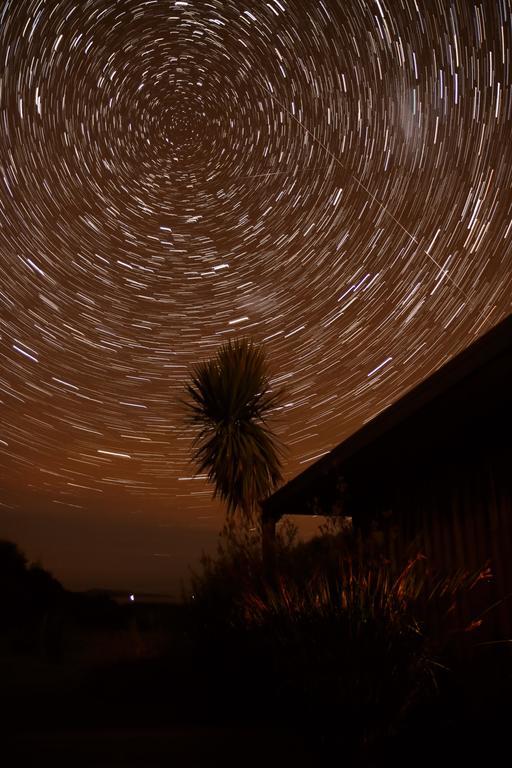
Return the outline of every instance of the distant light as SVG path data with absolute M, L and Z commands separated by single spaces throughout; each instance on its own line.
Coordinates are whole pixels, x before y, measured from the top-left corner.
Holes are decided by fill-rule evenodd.
M 134 594 L 130 594 L 129 597 L 130 601 L 135 601 L 135 597 Z

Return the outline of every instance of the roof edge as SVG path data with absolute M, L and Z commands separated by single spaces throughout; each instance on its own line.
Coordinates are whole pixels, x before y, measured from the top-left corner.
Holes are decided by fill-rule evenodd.
M 510 314 L 418 384 L 414 386 L 403 395 L 336 446 L 327 454 L 289 481 L 261 503 L 263 513 L 273 513 L 281 504 L 295 495 L 321 475 L 325 474 L 407 419 L 431 402 L 443 392 L 447 391 L 512 346 L 512 314 Z

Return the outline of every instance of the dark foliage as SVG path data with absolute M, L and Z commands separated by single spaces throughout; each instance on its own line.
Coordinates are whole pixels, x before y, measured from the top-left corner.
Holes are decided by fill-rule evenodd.
M 239 702 L 246 717 L 277 719 L 307 735 L 310 748 L 340 755 L 353 763 L 378 760 L 378 754 L 418 725 L 416 718 L 436 712 L 439 685 L 445 685 L 453 642 L 468 628 L 454 626 L 455 604 L 467 591 L 475 588 L 488 574 L 455 574 L 447 578 L 430 572 L 427 561 L 419 555 L 397 572 L 363 542 L 346 531 L 332 531 L 305 544 L 278 546 L 278 567 L 271 580 L 263 567 L 257 543 L 243 539 L 243 545 L 229 539 L 220 549 L 217 558 L 206 558 L 193 584 L 192 616 L 196 624 L 192 633 L 202 665 L 215 669 L 215 679 L 232 718 L 240 714 Z

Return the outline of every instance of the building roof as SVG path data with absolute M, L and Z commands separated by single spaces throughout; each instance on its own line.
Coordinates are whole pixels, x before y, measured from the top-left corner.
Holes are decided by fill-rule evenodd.
M 510 315 L 489 331 L 386 409 L 309 467 L 278 490 L 262 503 L 263 515 L 270 517 L 278 517 L 293 506 L 294 514 L 309 514 L 305 500 L 325 477 L 340 469 L 347 461 L 357 459 L 357 454 L 381 439 L 431 404 L 453 388 L 458 389 L 464 386 L 464 380 L 471 378 L 474 373 L 486 368 L 497 358 L 505 356 L 510 358 L 512 351 L 512 315 Z

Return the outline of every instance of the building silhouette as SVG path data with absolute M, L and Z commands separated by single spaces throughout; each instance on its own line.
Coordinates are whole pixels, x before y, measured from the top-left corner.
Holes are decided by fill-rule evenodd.
M 492 576 L 485 599 L 487 631 L 497 637 L 510 637 L 512 632 L 512 314 L 347 439 L 276 492 L 262 503 L 263 523 L 270 540 L 277 521 L 284 515 L 343 515 L 352 519 L 353 525 L 365 537 L 380 538 L 383 550 L 391 562 L 399 562 L 415 551 L 424 553 L 434 568 L 449 573 L 460 570 L 473 571 L 490 566 Z

